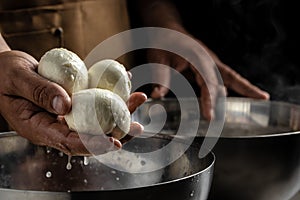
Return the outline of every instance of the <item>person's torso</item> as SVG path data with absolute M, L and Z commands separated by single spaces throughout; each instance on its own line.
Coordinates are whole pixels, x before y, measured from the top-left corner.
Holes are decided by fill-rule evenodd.
M 0 31 L 11 48 L 24 51 L 32 55 L 38 60 L 48 49 L 59 47 L 64 47 L 74 52 L 84 59 L 89 52 L 102 41 L 113 35 L 123 31 L 129 29 L 129 22 L 126 3 L 126 0 L 48 0 L 44 1 L 36 0 L 28 0 L 24 1 L 18 0 L 2 0 L 0 3 Z

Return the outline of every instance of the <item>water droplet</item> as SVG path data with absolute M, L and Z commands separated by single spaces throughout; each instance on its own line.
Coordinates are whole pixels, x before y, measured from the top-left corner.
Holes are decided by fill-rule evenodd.
M 51 171 L 47 171 L 46 174 L 47 179 L 48 178 L 52 177 L 52 175 Z
M 71 158 L 73 156 L 68 155 L 68 161 L 66 167 L 67 170 L 71 170 L 72 169 Z
M 59 152 L 58 155 L 61 157 L 63 157 L 64 153 L 63 155 L 63 152 Z
M 116 171 L 114 170 L 111 171 L 112 174 L 116 174 Z
M 121 179 L 118 177 L 116 177 L 116 180 L 119 181 Z
M 143 166 L 147 163 L 143 160 L 140 162 L 142 166 Z
M 85 179 L 83 180 L 86 185 L 88 183 L 87 179 Z
M 192 197 L 194 196 L 194 192 L 193 190 L 190 194 L 191 198 Z
M 68 170 L 71 170 L 72 169 L 72 165 L 69 161 L 66 166 L 67 171 Z
M 88 157 L 84 157 L 83 165 L 84 164 L 86 167 L 89 163 L 89 158 Z
M 72 192 L 70 191 L 72 190 L 67 190 L 68 193 Z
M 51 147 L 46 147 L 46 153 L 49 154 L 51 153 L 52 149 Z

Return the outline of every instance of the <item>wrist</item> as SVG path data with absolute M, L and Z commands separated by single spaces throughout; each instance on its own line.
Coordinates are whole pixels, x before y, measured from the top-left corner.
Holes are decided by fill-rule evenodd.
M 142 1 L 143 3 L 139 6 L 143 9 L 141 9 L 142 22 L 143 21 L 145 26 L 154 27 L 158 27 L 167 28 L 175 30 L 182 32 L 183 30 L 182 21 L 181 23 L 181 18 L 174 4 L 169 0 L 152 0 L 150 1 Z
M 161 27 L 171 29 L 185 34 L 189 35 L 188 31 L 184 28 L 182 24 L 177 22 L 178 21 L 168 21 L 168 22 L 161 24 L 160 28 Z
M 4 52 L 9 51 L 11 50 L 7 43 L 5 42 L 4 37 L 3 39 L 1 32 L 0 34 L 0 53 Z

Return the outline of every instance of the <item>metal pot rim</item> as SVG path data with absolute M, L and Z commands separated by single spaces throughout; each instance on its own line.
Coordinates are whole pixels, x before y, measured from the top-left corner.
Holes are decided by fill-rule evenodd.
M 275 106 L 288 108 L 293 109 L 294 109 L 300 117 L 300 105 L 282 101 L 265 100 L 242 97 L 226 97 L 224 102 L 226 103 L 233 104 L 245 103 L 250 105 Z M 251 135 L 220 135 L 219 138 L 222 139 L 249 139 L 266 138 L 283 137 L 296 135 L 300 134 L 300 128 L 298 127 L 297 129 L 289 131 L 279 131 L 275 133 L 270 133 Z M 172 98 L 152 99 L 151 98 L 147 100 L 145 104 L 155 103 L 155 102 L 159 103 L 160 102 L 165 103 L 167 104 L 172 102 L 176 102 L 177 98 Z M 182 97 L 184 98 L 179 98 L 179 100 L 184 102 L 195 101 L 195 99 L 190 97 Z M 206 136 L 205 137 L 209 137 L 214 138 L 213 136 Z M 204 136 L 196 136 L 199 137 L 204 137 Z M 200 102 L 200 99 L 197 100 Z
M 118 189 L 95 190 L 83 191 L 70 191 L 63 192 L 49 191 L 29 190 L 7 189 L 9 188 L 0 188 L 0 191 L 14 191 L 18 192 L 25 191 L 30 193 L 51 194 L 55 194 L 60 195 L 72 193 L 93 192 L 109 192 L 124 191 L 138 189 L 149 188 L 161 186 L 168 184 L 174 183 L 197 176 L 198 175 L 206 172 L 209 170 L 213 169 L 215 164 L 216 159 L 215 154 L 211 151 L 210 151 L 207 156 L 209 160 L 209 164 L 203 169 L 197 172 L 181 178 L 173 179 L 175 180 L 166 181 L 149 185 L 144 185 L 140 187 L 133 187 Z M 0 132 L 0 139 L 6 137 L 20 137 L 17 132 L 13 131 L 8 131 L 10 132 Z M 175 136 L 170 136 L 161 134 L 157 134 L 157 136 L 154 136 L 160 139 L 175 139 L 183 142 L 184 140 L 183 138 L 179 138 Z

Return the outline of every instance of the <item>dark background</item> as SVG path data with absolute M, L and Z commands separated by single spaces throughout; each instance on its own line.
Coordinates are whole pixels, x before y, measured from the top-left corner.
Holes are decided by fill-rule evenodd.
M 300 16 L 295 1 L 287 0 L 206 0 L 186 2 L 177 0 L 175 1 L 183 19 L 183 23 L 190 32 L 205 43 L 217 54 L 224 63 L 230 66 L 255 84 L 271 93 L 271 98 L 276 99 L 292 101 L 296 101 L 300 95 L 300 86 L 299 49 L 298 51 L 300 33 L 298 28 Z
M 174 0 L 182 18 L 183 23 L 189 32 L 202 41 L 219 56 L 221 60 L 246 78 L 251 82 L 270 93 L 272 100 L 280 100 L 289 101 L 295 103 L 300 103 L 300 80 L 299 45 L 299 38 L 300 34 L 299 27 L 300 11 L 295 1 L 289 0 L 212 0 L 190 1 Z M 139 25 L 137 18 L 132 15 L 132 22 L 134 27 Z M 229 96 L 238 96 L 234 92 L 229 91 Z

